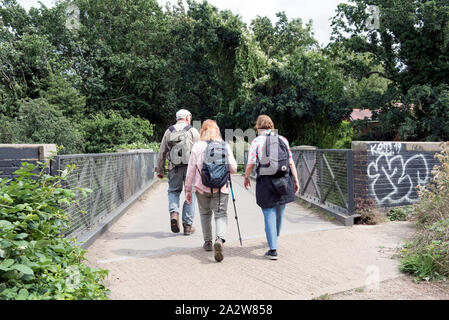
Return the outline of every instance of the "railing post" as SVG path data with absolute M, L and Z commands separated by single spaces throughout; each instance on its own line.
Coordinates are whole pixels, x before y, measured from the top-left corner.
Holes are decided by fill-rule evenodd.
M 50 162 L 50 175 L 53 176 L 59 175 L 60 167 L 60 158 L 59 156 L 55 156 Z
M 318 182 L 319 180 L 319 185 L 320 195 L 319 193 L 321 203 L 324 203 L 325 199 L 324 198 L 324 188 L 323 183 L 324 165 L 324 161 L 323 156 L 324 158 L 324 153 L 320 151 L 317 151 L 317 154 L 319 158 L 319 172 L 318 170 L 319 177 Z
M 348 201 L 348 212 L 350 215 L 354 214 L 355 210 L 354 197 L 354 176 L 353 172 L 354 168 L 353 163 L 353 155 L 352 150 L 347 150 L 346 156 L 347 158 L 347 179 Z

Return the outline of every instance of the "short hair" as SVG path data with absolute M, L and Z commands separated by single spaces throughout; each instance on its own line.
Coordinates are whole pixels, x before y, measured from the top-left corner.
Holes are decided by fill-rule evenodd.
M 217 140 L 222 140 L 219 128 L 215 121 L 209 119 L 203 122 L 200 133 L 200 138 L 202 141 Z
M 263 129 L 269 129 L 274 130 L 274 124 L 270 117 L 267 115 L 259 115 L 256 122 L 255 128 L 256 130 Z

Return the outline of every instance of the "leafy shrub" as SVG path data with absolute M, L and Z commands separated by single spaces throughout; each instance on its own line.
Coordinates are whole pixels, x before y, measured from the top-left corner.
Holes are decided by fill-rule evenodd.
M 7 117 L 1 114 L 0 115 L 0 143 L 7 144 L 12 143 L 14 135 L 14 130 L 13 119 Z
M 395 207 L 397 208 L 392 208 L 387 214 L 387 218 L 391 221 L 406 221 L 407 219 L 407 209 L 399 207 Z
M 60 207 L 73 203 L 75 196 L 75 191 L 61 188 L 59 177 L 53 177 L 45 174 L 43 170 L 39 173 L 34 173 L 38 167 L 26 163 L 14 173 L 19 177 L 13 181 L 5 179 L 0 180 L 0 299 L 45 299 L 106 299 L 107 291 L 103 283 L 108 271 L 92 269 L 83 263 L 85 251 L 61 235 L 68 226 L 68 219 L 65 211 Z M 62 174 L 62 178 L 67 175 L 67 171 Z M 80 193 L 87 191 L 79 188 Z
M 401 261 L 400 268 L 402 272 L 413 274 L 418 280 L 445 279 L 449 276 L 449 219 L 443 219 L 422 230 L 415 240 L 405 245 L 402 253 L 403 257 Z
M 64 145 L 64 153 L 80 153 L 82 150 L 83 138 L 76 125 L 70 119 L 66 118 L 56 106 L 48 103 L 45 99 L 40 98 L 32 100 L 23 100 L 16 118 L 14 122 L 15 129 L 13 132 L 12 143 L 39 143 Z
M 119 146 L 126 144 L 138 143 L 139 144 L 148 144 L 153 134 L 153 130 L 154 126 L 147 120 L 136 117 L 123 118 L 117 111 L 110 111 L 106 114 L 100 113 L 83 122 L 83 132 L 86 142 L 85 147 L 85 151 L 89 153 L 98 153 L 109 152 Z
M 360 214 L 360 224 L 375 225 L 384 221 L 385 219 L 384 215 L 377 209 L 375 201 L 371 198 L 366 199 L 362 198 L 355 198 L 355 209 L 356 213 Z
M 411 220 L 416 222 L 419 231 L 414 240 L 406 244 L 402 253 L 400 270 L 407 273 L 411 273 L 419 279 L 434 279 L 447 278 L 449 275 L 449 169 L 449 145 L 447 142 L 443 151 L 435 156 L 442 164 L 433 168 L 431 182 L 425 186 L 418 187 L 418 195 L 421 201 L 415 205 L 410 216 Z

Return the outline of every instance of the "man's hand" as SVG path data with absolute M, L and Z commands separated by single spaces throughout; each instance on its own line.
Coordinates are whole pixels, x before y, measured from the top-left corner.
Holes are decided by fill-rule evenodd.
M 245 177 L 244 184 L 244 185 L 247 190 L 251 187 L 251 183 L 250 178 Z
M 191 191 L 187 191 L 185 192 L 186 198 L 186 200 L 189 205 L 193 204 L 192 203 L 192 193 Z
M 159 174 L 161 173 L 157 174 L 157 176 L 159 179 L 163 179 L 164 178 L 164 174 Z

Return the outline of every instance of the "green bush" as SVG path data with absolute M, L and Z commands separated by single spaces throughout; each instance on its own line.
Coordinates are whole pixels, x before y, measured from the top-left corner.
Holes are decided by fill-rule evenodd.
M 76 125 L 68 118 L 64 116 L 58 107 L 47 102 L 45 99 L 33 99 L 23 100 L 18 113 L 13 123 L 14 130 L 12 130 L 12 143 L 33 143 L 56 144 L 64 146 L 64 153 L 80 153 L 82 150 L 83 138 Z
M 109 111 L 107 114 L 99 113 L 84 121 L 82 125 L 83 129 L 83 133 L 86 141 L 85 150 L 88 153 L 98 153 L 109 152 L 116 149 L 119 146 L 136 143 L 137 144 L 149 144 L 152 136 L 154 125 L 147 120 L 136 117 L 123 118 L 117 111 Z
M 413 210 L 410 215 L 410 219 L 416 222 L 418 228 L 418 232 L 414 240 L 406 244 L 402 253 L 400 268 L 401 271 L 412 274 L 419 280 L 439 279 L 449 277 L 449 167 L 449 154 L 448 143 L 446 143 L 446 147 L 442 153 L 436 155 L 441 164 L 433 169 L 431 183 L 423 187 L 418 187 L 418 194 L 421 201 L 414 206 Z
M 402 253 L 403 257 L 401 261 L 400 268 L 401 272 L 410 273 L 420 280 L 433 280 L 446 279 L 449 275 L 449 219 L 445 219 L 437 222 L 425 228 L 415 240 L 405 245 Z
M 61 188 L 60 178 L 47 175 L 34 165 L 24 163 L 22 167 L 14 173 L 19 177 L 13 181 L 5 179 L 0 180 L 0 300 L 9 299 L 23 300 L 76 299 L 106 299 L 107 291 L 103 283 L 108 271 L 92 269 L 83 263 L 85 251 L 81 248 L 62 236 L 68 225 L 68 217 L 62 207 L 74 203 L 75 191 Z M 67 169 L 62 175 L 61 180 L 68 174 Z M 78 189 L 83 193 L 90 190 Z
M 407 219 L 407 209 L 401 208 L 402 207 L 398 207 L 396 208 L 392 208 L 387 214 L 387 218 L 391 221 L 406 221 Z

